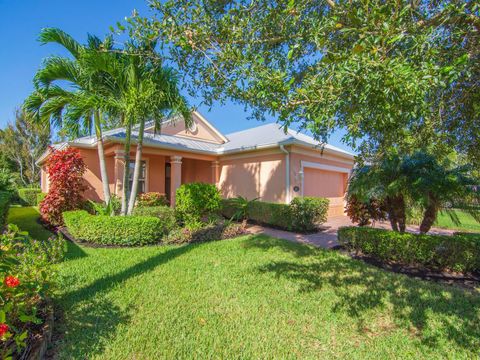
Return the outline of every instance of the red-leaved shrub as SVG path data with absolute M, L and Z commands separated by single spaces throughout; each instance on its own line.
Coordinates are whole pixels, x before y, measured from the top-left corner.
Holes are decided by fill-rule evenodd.
M 83 193 L 86 189 L 83 177 L 86 170 L 86 166 L 78 149 L 68 148 L 61 150 L 56 150 L 51 148 L 52 152 L 47 161 L 46 166 L 50 184 L 48 194 L 39 205 L 42 219 L 50 224 L 55 226 L 62 225 L 63 221 L 62 216 L 63 212 L 81 208 L 83 201 Z

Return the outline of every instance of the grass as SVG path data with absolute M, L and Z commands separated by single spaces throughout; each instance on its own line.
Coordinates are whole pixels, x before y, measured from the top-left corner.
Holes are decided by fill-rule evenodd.
M 442 286 L 386 272 L 336 253 L 265 236 L 246 236 L 235 239 L 195 245 L 114 249 L 79 247 L 69 242 L 67 260 L 59 266 L 60 283 L 55 300 L 57 307 L 63 311 L 63 321 L 55 326 L 57 333 L 62 334 L 55 344 L 58 359 L 78 359 L 233 358 L 243 359 L 260 358 L 451 358 L 460 359 L 477 357 L 480 346 L 480 293 Z M 24 226 L 37 227 L 32 211 L 27 209 L 12 209 L 11 220 L 22 219 Z
M 480 232 L 480 223 L 475 220 L 470 214 L 464 211 L 460 210 L 453 210 L 453 211 L 459 219 L 460 223 L 459 225 L 455 224 L 450 217 L 447 212 L 440 212 L 438 216 L 437 220 L 434 226 L 444 228 L 457 230 L 462 231 L 467 231 Z

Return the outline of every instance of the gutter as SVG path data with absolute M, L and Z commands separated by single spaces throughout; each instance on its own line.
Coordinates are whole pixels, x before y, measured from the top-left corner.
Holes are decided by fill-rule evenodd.
M 286 171 L 285 183 L 286 191 L 286 203 L 289 204 L 291 200 L 290 181 L 290 154 L 288 150 L 287 151 L 285 147 L 282 143 L 279 147 L 282 152 L 285 153 Z

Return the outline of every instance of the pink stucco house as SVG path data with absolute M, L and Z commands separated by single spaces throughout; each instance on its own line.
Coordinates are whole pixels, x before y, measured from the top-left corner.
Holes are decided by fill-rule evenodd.
M 339 215 L 344 213 L 344 196 L 349 174 L 354 164 L 354 156 L 345 151 L 327 144 L 322 150 L 313 138 L 289 129 L 286 133 L 278 124 L 272 123 L 225 135 L 221 133 L 198 112 L 193 112 L 194 125 L 190 129 L 186 129 L 182 121 L 167 120 L 163 123 L 161 134 L 154 134 L 152 126 L 147 127 L 144 144 L 143 167 L 140 190 L 144 192 L 162 192 L 174 203 L 175 199 L 175 191 L 182 183 L 195 182 L 215 183 L 225 197 L 244 196 L 250 199 L 259 197 L 263 201 L 288 203 L 295 196 L 311 196 L 326 197 L 330 199 L 330 215 Z M 111 192 L 121 196 L 124 167 L 123 158 L 123 145 L 126 129 L 120 128 L 104 132 L 106 158 Z M 79 148 L 88 168 L 85 178 L 88 185 L 86 196 L 93 200 L 102 200 L 102 190 L 95 137 L 83 137 L 67 143 L 57 144 L 57 148 L 68 146 Z M 48 192 L 48 181 L 43 164 L 49 153 L 45 153 L 38 162 L 42 167 L 41 187 L 44 192 Z M 135 145 L 132 149 L 132 169 L 135 153 Z

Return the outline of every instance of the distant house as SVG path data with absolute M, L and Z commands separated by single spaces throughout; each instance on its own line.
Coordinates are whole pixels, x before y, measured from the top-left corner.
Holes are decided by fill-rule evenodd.
M 176 190 L 182 183 L 197 182 L 215 183 L 221 191 L 224 197 L 244 196 L 250 199 L 259 197 L 263 201 L 288 203 L 295 196 L 311 196 L 326 197 L 330 199 L 330 215 L 343 214 L 344 208 L 344 198 L 349 174 L 353 166 L 354 158 L 352 154 L 328 144 L 321 148 L 313 138 L 289 129 L 286 133 L 278 124 L 272 123 L 225 135 L 221 133 L 198 112 L 193 112 L 194 125 L 187 130 L 182 121 L 169 120 L 164 122 L 160 134 L 154 134 L 153 126 L 147 126 L 144 143 L 143 166 L 140 183 L 140 192 L 162 192 L 174 203 Z M 125 128 L 121 128 L 104 132 L 105 150 L 111 192 L 118 195 L 122 195 L 124 166 L 123 159 L 123 145 L 125 137 Z M 79 149 L 88 168 L 85 179 L 88 184 L 87 197 L 93 200 L 101 200 L 103 196 L 95 137 L 83 137 L 69 142 L 55 145 L 56 149 L 71 146 Z M 38 162 L 42 167 L 42 191 L 48 191 L 48 181 L 44 166 L 49 153 L 45 153 Z M 132 139 L 132 161 L 130 165 L 133 171 L 135 151 L 135 140 L 138 133 L 133 130 Z

